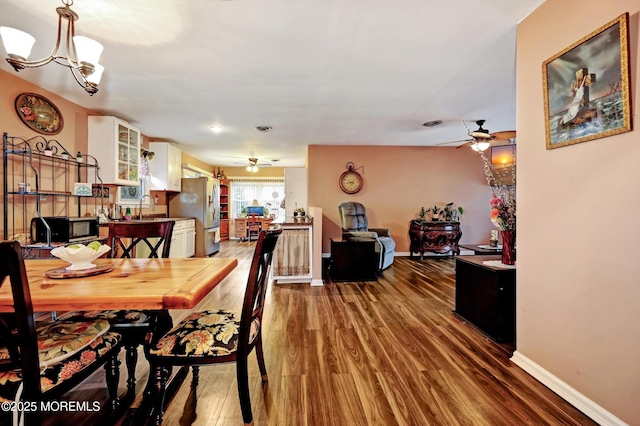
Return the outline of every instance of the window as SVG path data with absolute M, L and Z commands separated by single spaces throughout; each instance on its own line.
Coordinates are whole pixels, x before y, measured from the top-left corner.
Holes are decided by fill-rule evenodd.
M 284 187 L 284 179 L 262 180 L 240 180 L 231 180 L 231 194 L 232 192 L 231 206 L 233 217 L 241 217 L 243 208 L 253 204 L 253 200 L 257 200 L 259 206 L 263 206 L 268 209 L 268 215 L 284 216 L 285 212 L 284 208 L 279 208 L 285 196 Z

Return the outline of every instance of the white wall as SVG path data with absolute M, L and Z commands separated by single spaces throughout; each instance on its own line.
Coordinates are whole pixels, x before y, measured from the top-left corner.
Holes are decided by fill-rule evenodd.
M 552 150 L 545 149 L 542 62 L 625 12 L 630 12 L 632 103 L 636 110 L 640 108 L 638 47 L 640 0 L 584 0 L 580 1 L 548 0 L 518 26 L 517 82 L 518 186 L 517 358 L 526 359 L 567 385 L 573 393 L 592 403 L 595 411 L 601 409 L 613 415 L 605 424 L 620 421 L 640 426 L 640 208 L 640 130 Z M 635 112 L 633 118 L 637 130 L 640 125 Z
M 291 217 L 296 206 L 308 210 L 308 192 L 307 188 L 308 176 L 306 168 L 285 168 L 284 172 L 285 178 L 285 191 L 286 195 L 285 202 L 286 217 Z

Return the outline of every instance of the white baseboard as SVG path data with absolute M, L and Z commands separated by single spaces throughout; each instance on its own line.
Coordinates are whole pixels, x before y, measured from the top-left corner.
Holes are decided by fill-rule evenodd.
M 603 426 L 623 426 L 627 424 L 605 409 L 579 392 L 557 377 L 539 365 L 517 351 L 511 356 L 511 361 L 550 389 L 593 420 Z
M 321 279 L 312 279 L 312 280 L 310 284 L 312 286 L 322 286 L 324 285 L 324 281 Z

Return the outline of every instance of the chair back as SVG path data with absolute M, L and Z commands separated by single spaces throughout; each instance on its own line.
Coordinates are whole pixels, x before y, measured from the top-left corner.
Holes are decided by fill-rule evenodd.
M 342 230 L 343 232 L 348 231 L 368 231 L 368 222 L 365 207 L 360 203 L 350 201 L 348 202 L 343 202 L 338 206 L 341 220 Z
M 138 246 L 138 250 L 146 246 L 150 251 L 148 258 L 168 258 L 170 249 L 173 229 L 175 221 L 170 220 L 166 221 L 134 222 L 110 222 L 107 244 L 111 247 L 111 251 L 108 256 L 111 258 L 131 258 L 133 254 L 133 249 Z M 150 238 L 159 238 L 156 242 L 149 241 Z M 163 243 L 162 252 L 158 253 L 159 248 Z
M 27 275 L 20 245 L 17 241 L 1 241 L 0 246 L 0 288 L 7 279 L 10 283 L 13 297 L 15 317 L 15 324 L 11 324 L 17 329 L 17 337 L 12 335 L 11 329 L 3 320 L 0 329 L 2 342 L 7 345 L 11 360 L 4 360 L 0 365 L 0 371 L 6 371 L 18 368 L 22 369 L 22 378 L 23 388 L 21 400 L 26 401 L 33 401 L 39 404 L 42 394 L 40 380 L 39 356 L 35 322 Z
M 249 340 L 252 324 L 256 323 L 260 328 L 259 332 L 260 334 L 265 295 L 268 282 L 269 268 L 271 263 L 274 250 L 279 236 L 282 232 L 282 229 L 276 229 L 264 230 L 260 232 L 256 245 L 249 273 L 244 299 L 241 316 L 239 332 L 238 349 L 239 353 L 247 352 L 250 344 Z

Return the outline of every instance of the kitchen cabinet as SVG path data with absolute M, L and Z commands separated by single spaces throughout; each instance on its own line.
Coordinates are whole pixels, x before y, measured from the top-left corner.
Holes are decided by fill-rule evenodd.
M 195 254 L 195 219 L 166 219 L 166 220 L 175 220 L 174 228 L 172 234 L 171 245 L 169 254 L 169 258 L 182 258 L 193 257 Z M 140 244 L 136 249 L 136 258 L 145 258 L 149 256 L 150 251 L 144 244 Z M 158 239 L 156 238 L 150 238 L 149 241 L 153 244 L 157 243 Z M 159 254 L 162 250 L 164 242 L 158 249 Z
M 88 121 L 88 153 L 96 159 L 100 167 L 100 171 L 103 182 L 107 183 L 130 186 L 139 186 L 140 170 L 140 153 L 141 135 L 139 130 L 123 120 L 112 116 L 89 116 Z
M 185 257 L 189 258 L 195 256 L 195 237 L 196 233 L 195 224 L 195 220 L 191 219 L 191 220 L 186 221 L 185 230 Z
M 172 144 L 165 142 L 149 142 L 149 151 L 153 153 L 153 157 L 149 161 L 149 169 L 151 173 L 151 190 L 172 191 L 181 192 L 182 163 L 181 158 L 181 150 Z

